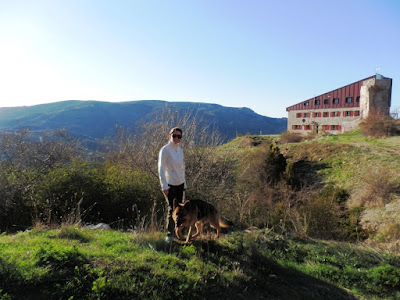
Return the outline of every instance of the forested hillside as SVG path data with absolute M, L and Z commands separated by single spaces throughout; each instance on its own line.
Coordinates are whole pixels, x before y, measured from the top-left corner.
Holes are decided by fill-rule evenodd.
M 247 108 L 241 108 L 225 107 L 217 104 L 182 102 L 171 102 L 150 100 L 148 101 L 138 101 L 115 103 L 92 101 L 68 101 L 25 107 L 0 108 L 0 130 L 11 130 L 27 128 L 36 133 L 42 133 L 49 130 L 64 129 L 74 136 L 84 140 L 92 142 L 96 140 L 111 136 L 115 133 L 116 126 L 127 128 L 136 128 L 141 124 L 160 118 L 165 114 L 171 113 L 188 116 L 204 126 L 217 130 L 226 141 L 233 138 L 238 134 L 261 134 L 278 134 L 286 130 L 287 118 L 273 118 L 262 116 Z

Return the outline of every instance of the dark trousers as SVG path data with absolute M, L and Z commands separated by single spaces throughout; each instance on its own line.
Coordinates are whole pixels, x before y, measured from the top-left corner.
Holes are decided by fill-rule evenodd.
M 176 199 L 176 203 L 182 203 L 183 200 L 184 184 L 182 184 L 177 186 L 169 185 L 169 190 L 168 197 L 166 197 L 167 203 L 168 204 L 167 211 L 166 226 L 167 234 L 174 234 L 174 229 L 175 225 L 173 220 L 172 217 L 173 203 L 174 199 Z

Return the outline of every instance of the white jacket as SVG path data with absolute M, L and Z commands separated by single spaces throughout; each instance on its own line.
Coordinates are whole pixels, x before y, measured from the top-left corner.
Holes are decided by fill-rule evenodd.
M 183 150 L 179 145 L 169 141 L 169 143 L 162 147 L 159 153 L 158 165 L 158 169 L 161 186 L 162 190 L 170 189 L 168 185 L 179 185 L 184 184 L 184 188 L 186 189 L 185 171 L 184 158 Z

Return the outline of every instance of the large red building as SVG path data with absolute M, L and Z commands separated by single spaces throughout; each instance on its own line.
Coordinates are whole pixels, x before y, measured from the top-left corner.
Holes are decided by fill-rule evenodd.
M 367 78 L 306 100 L 286 108 L 288 115 L 288 131 L 293 132 L 297 132 L 303 134 L 312 133 L 338 133 L 348 131 L 357 127 L 361 119 L 366 118 L 372 109 L 378 109 L 389 115 L 391 100 L 392 79 L 377 74 Z

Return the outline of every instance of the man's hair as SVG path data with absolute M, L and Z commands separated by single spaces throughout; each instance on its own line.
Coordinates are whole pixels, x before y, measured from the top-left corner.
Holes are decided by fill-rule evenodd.
M 180 129 L 181 128 L 175 127 L 171 129 L 169 134 L 171 134 L 175 132 L 175 131 L 179 131 L 182 135 L 182 130 Z

